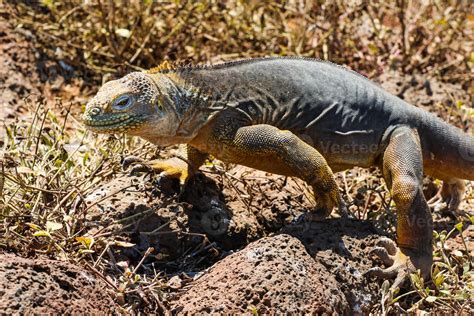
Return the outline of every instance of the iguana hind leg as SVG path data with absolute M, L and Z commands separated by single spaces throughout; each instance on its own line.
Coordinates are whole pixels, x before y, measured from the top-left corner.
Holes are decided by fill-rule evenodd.
M 392 132 L 389 143 L 383 155 L 383 175 L 397 207 L 397 248 L 387 243 L 381 247 L 388 250 L 383 252 L 380 247 L 376 248 L 376 254 L 381 256 L 384 262 L 390 265 L 387 269 L 373 268 L 368 271 L 369 275 L 373 275 L 384 278 L 397 276 L 394 286 L 398 286 L 410 273 L 420 269 L 424 276 L 429 276 L 432 260 L 432 243 L 433 225 L 430 211 L 422 190 L 423 163 L 419 139 L 417 132 L 407 127 L 400 127 Z
M 444 180 L 442 186 L 437 194 L 433 198 L 428 201 L 429 207 L 437 211 L 441 210 L 445 208 L 453 215 L 462 215 L 459 209 L 459 206 L 463 197 L 465 189 L 465 185 L 464 181 L 460 179 L 455 178 L 448 180 Z
M 130 172 L 131 173 L 142 171 L 151 171 L 160 172 L 160 177 L 167 178 L 175 178 L 179 179 L 181 188 L 183 187 L 189 179 L 207 159 L 207 154 L 201 152 L 195 148 L 189 145 L 184 145 L 180 147 L 178 156 L 167 159 L 158 159 L 149 161 L 145 161 L 139 158 L 131 156 L 124 159 L 122 166 L 124 169 L 133 164 L 133 166 Z
M 238 128 L 231 132 L 225 131 L 226 127 L 213 129 L 214 141 L 210 141 L 210 153 L 224 161 L 243 165 L 265 171 L 283 175 L 299 177 L 312 186 L 316 196 L 317 208 L 316 212 L 322 217 L 329 215 L 334 207 L 338 207 L 341 213 L 345 215 L 346 211 L 344 203 L 340 194 L 332 172 L 325 159 L 317 150 L 306 143 L 289 131 L 281 130 L 273 126 L 262 124 L 247 126 Z

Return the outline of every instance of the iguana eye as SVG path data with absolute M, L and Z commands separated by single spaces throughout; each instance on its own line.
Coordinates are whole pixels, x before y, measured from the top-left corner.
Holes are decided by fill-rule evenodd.
M 113 104 L 113 107 L 118 110 L 124 110 L 130 107 L 133 103 L 133 99 L 131 96 L 127 95 L 123 95 L 117 98 L 116 98 Z

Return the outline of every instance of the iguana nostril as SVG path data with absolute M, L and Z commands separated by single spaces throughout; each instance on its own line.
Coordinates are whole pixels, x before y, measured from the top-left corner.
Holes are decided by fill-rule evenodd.
M 93 116 L 97 116 L 96 115 L 100 114 L 101 111 L 100 108 L 95 107 L 95 108 L 90 109 L 89 111 L 89 115 Z

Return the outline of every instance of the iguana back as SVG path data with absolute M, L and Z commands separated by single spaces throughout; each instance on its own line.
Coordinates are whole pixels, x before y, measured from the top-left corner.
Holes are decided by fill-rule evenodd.
M 328 62 L 303 58 L 264 58 L 225 63 L 215 66 L 182 69 L 176 73 L 187 83 L 238 109 L 241 113 L 245 124 L 267 124 L 291 131 L 316 148 L 324 155 L 333 169 L 340 170 L 355 166 L 367 167 L 377 163 L 387 143 L 387 139 L 394 127 L 404 125 L 416 129 L 420 136 L 426 170 L 442 179 L 453 177 L 474 180 L 474 138 L 464 133 L 427 112 L 414 106 L 387 92 L 371 81 L 359 74 L 340 66 Z M 232 108 L 217 114 L 221 116 L 228 115 Z

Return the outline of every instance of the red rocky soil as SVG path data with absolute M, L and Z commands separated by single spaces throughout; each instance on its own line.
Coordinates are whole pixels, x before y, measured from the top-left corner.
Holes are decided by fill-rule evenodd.
M 28 259 L 10 254 L 0 254 L 0 309 L 3 314 L 78 314 L 107 314 L 119 312 L 107 291 L 104 282 L 82 268 L 66 262 L 44 259 Z

